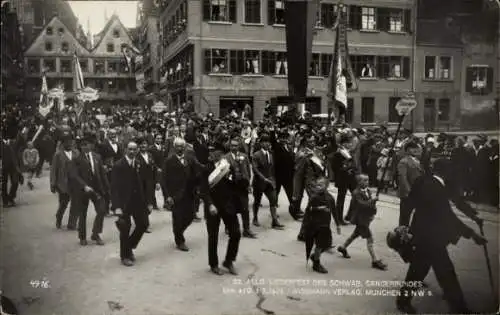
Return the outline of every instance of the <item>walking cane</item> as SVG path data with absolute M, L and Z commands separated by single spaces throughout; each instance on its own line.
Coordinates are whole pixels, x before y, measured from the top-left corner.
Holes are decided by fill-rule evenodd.
M 490 284 L 492 290 L 493 300 L 496 306 L 498 299 L 498 297 L 495 292 L 495 288 L 493 276 L 489 254 L 487 246 L 487 244 L 483 244 L 483 250 L 485 255 L 486 261 L 489 277 Z M 483 222 L 478 223 L 478 224 L 481 236 L 486 239 L 483 227 Z

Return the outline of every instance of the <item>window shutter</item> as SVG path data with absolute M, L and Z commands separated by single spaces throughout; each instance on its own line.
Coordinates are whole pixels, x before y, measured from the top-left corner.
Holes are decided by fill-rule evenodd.
M 403 77 L 407 79 L 411 78 L 410 77 L 410 58 L 408 57 L 403 57 Z
M 474 70 L 472 67 L 468 67 L 466 71 L 466 80 L 465 84 L 466 84 L 465 88 L 466 92 L 471 93 L 473 92 L 473 89 L 472 85 L 474 74 L 473 76 Z
M 204 63 L 205 73 L 211 73 L 212 69 L 211 54 L 211 50 L 209 49 L 205 49 L 204 52 Z M 168 72 L 168 69 L 167 70 Z
M 404 11 L 404 27 L 406 32 L 411 33 L 412 31 L 412 14 L 411 10 L 407 9 L 405 10 Z
M 204 0 L 203 3 L 203 20 L 206 21 L 210 21 L 211 19 L 210 1 L 211 0 Z
M 384 31 L 388 31 L 389 29 L 389 13 L 387 9 L 383 8 L 377 8 L 376 11 L 377 25 L 378 30 Z
M 237 21 L 237 7 L 236 0 L 230 0 L 229 3 L 229 21 L 233 23 L 236 23 Z
M 493 92 L 493 79 L 494 81 L 493 74 L 493 68 L 489 67 L 490 68 L 487 68 L 486 78 L 487 80 L 487 84 L 485 89 L 484 94 L 489 94 Z
M 273 0 L 268 0 L 268 24 L 270 25 L 274 25 L 275 23 L 275 1 Z
M 359 30 L 361 27 L 361 7 L 357 6 L 350 6 L 349 15 L 349 17 L 350 27 L 355 30 Z

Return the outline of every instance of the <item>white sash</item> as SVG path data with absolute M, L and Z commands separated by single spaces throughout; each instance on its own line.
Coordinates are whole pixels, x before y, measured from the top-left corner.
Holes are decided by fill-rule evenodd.
M 322 162 L 321 159 L 320 159 L 315 155 L 314 155 L 310 158 L 312 162 L 321 168 L 321 170 L 324 170 L 324 167 Z
M 208 178 L 210 188 L 214 187 L 217 183 L 229 173 L 230 169 L 230 163 L 225 159 L 221 159 L 219 163 L 217 163 L 216 168 L 211 173 Z

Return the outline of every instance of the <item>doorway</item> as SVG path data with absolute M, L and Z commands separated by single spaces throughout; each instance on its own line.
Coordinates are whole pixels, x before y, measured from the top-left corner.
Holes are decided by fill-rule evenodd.
M 221 96 L 219 99 L 219 117 L 225 117 L 230 114 L 234 110 L 238 116 L 238 117 L 242 117 L 242 114 L 245 108 L 250 109 L 249 117 L 246 117 L 253 122 L 254 97 L 227 97 Z

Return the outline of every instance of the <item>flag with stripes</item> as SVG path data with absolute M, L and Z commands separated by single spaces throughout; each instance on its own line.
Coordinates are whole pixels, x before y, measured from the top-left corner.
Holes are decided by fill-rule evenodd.
M 51 110 L 54 105 L 53 99 L 49 99 L 48 87 L 45 73 L 43 73 L 42 76 L 42 83 L 40 96 L 39 105 L 39 113 L 44 117 L 46 117 Z

